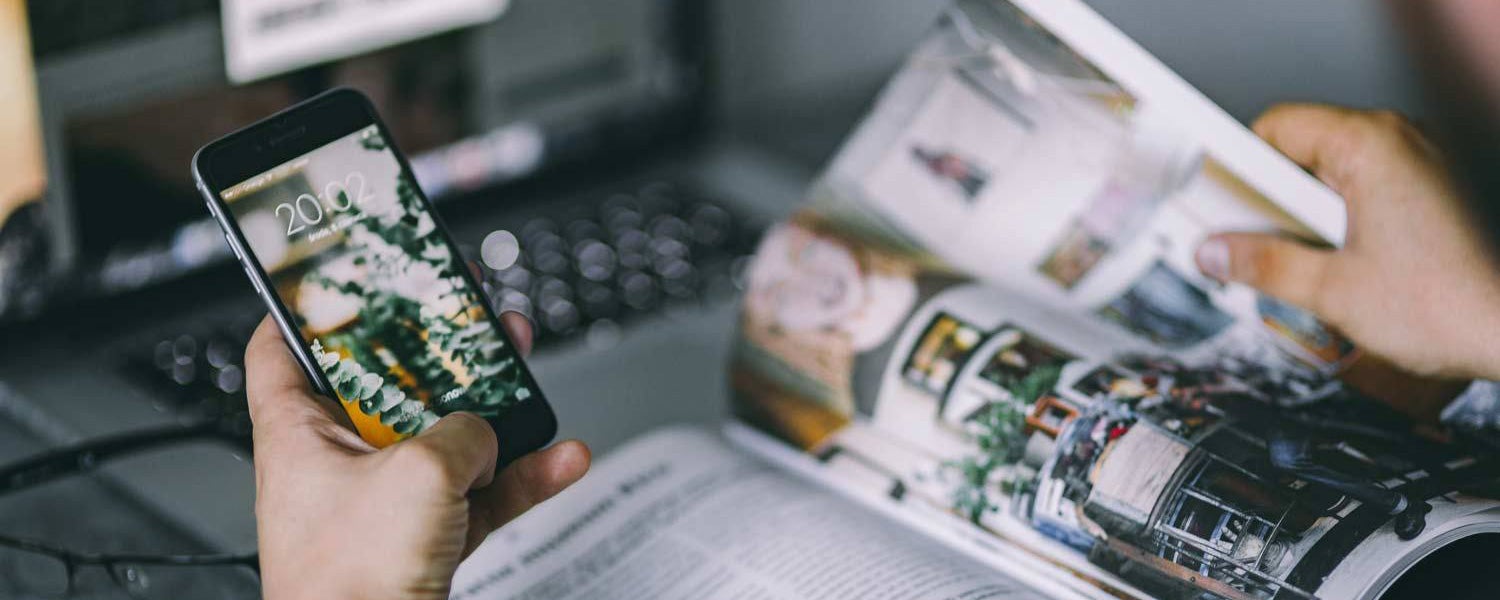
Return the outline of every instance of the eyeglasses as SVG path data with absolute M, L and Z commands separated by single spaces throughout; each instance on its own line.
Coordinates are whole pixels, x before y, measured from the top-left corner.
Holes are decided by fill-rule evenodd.
M 10 597 L 67 598 L 75 592 L 76 585 L 91 569 L 97 569 L 116 586 L 134 598 L 145 600 L 174 600 L 188 598 L 256 598 L 259 594 L 257 555 L 189 555 L 175 556 L 82 554 L 36 542 L 0 536 L 0 596 Z
M 145 554 L 98 554 L 72 551 L 41 542 L 0 535 L 0 598 L 66 598 L 80 592 L 80 583 L 103 578 L 131 597 L 142 600 L 174 600 L 186 598 L 259 598 L 258 554 L 149 555 Z M 112 436 L 65 448 L 50 451 L 0 467 L 0 497 L 64 477 L 88 473 L 110 460 L 175 444 L 205 439 L 221 439 L 238 443 L 243 442 L 245 432 L 242 425 L 224 422 L 207 422 L 191 426 L 151 429 Z

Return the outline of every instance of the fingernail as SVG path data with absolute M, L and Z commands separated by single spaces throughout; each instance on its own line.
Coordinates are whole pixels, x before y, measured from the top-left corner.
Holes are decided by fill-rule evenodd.
M 1230 281 L 1230 249 L 1225 241 L 1215 238 L 1211 238 L 1200 245 L 1197 249 L 1195 259 L 1201 271 L 1206 275 L 1222 283 Z

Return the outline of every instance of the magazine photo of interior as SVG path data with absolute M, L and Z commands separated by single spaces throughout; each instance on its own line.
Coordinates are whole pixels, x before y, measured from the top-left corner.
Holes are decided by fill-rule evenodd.
M 1036 404 L 1051 394 L 1064 369 L 1075 357 L 1017 326 L 1003 325 L 987 336 L 984 346 L 975 351 L 977 355 L 984 358 L 968 361 L 962 370 L 951 392 L 946 395 L 940 408 L 942 418 L 952 423 L 962 423 L 978 419 L 980 411 L 1002 400 L 1027 405 Z M 1043 410 L 1037 417 L 1050 419 Z

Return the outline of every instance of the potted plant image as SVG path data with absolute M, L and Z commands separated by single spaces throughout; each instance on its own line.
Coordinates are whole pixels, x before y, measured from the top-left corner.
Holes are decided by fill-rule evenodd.
M 316 298 L 301 305 L 343 306 L 350 317 L 337 319 L 331 326 L 311 327 L 307 314 L 301 315 L 302 326 L 314 337 L 313 355 L 362 437 L 379 448 L 418 434 L 449 412 L 465 411 L 489 418 L 532 395 L 514 355 L 505 351 L 508 341 L 495 330 L 478 297 L 467 286 L 461 269 L 426 211 L 414 183 L 398 175 L 390 202 L 372 202 L 355 208 L 337 232 L 344 238 L 343 251 L 306 272 L 297 283 L 300 298 Z M 360 140 L 365 150 L 381 151 L 385 144 L 376 136 Z

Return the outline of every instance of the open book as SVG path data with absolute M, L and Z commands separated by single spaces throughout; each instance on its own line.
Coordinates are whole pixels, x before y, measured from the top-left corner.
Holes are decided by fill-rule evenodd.
M 1500 504 L 1483 491 L 1500 470 L 1436 427 L 1423 428 L 1337 378 L 1360 360 L 1356 348 L 1308 314 L 1241 286 L 1222 286 L 1198 273 L 1192 254 L 1204 237 L 1218 231 L 1274 231 L 1329 245 L 1342 244 L 1345 208 L 1338 197 L 1263 143 L 1077 0 L 959 0 L 921 43 L 812 191 L 809 207 L 768 233 L 749 272 L 731 378 L 735 416 L 722 434 L 672 428 L 647 435 L 603 460 L 583 483 L 498 532 L 459 570 L 453 598 L 981 599 L 986 598 L 1374 598 L 1421 559 L 1463 538 L 1500 532 Z

